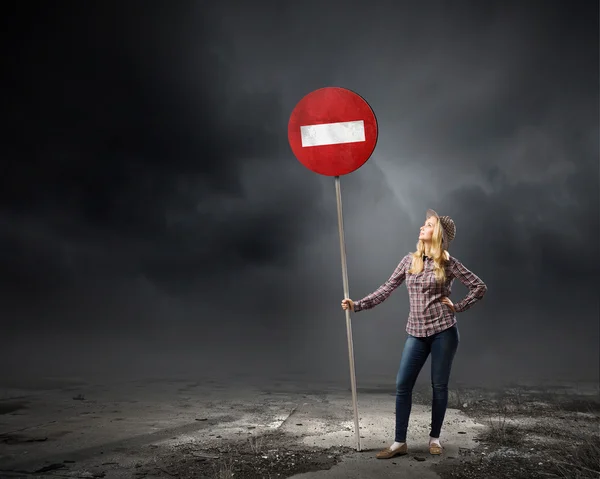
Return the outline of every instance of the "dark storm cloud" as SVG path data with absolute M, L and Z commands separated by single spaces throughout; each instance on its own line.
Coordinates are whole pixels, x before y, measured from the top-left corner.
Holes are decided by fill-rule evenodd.
M 353 89 L 367 98 L 377 115 L 380 129 L 377 148 L 369 163 L 341 180 L 351 296 L 358 300 L 387 279 L 402 256 L 414 248 L 424 213 L 429 206 L 456 219 L 458 233 L 451 252 L 488 283 L 486 299 L 460 318 L 464 345 L 458 362 L 457 377 L 486 377 L 486 370 L 585 376 L 598 345 L 590 344 L 597 330 L 598 200 L 598 5 L 555 2 L 543 6 L 520 2 L 430 2 L 416 6 L 393 1 L 350 5 L 346 2 L 303 2 L 302 8 L 285 3 L 227 2 L 128 3 L 114 8 L 106 3 L 25 11 L 11 16 L 15 40 L 7 57 L 12 65 L 7 112 L 11 119 L 0 190 L 5 311 L 12 330 L 84 337 L 91 332 L 132 356 L 157 360 L 153 348 L 187 350 L 196 361 L 263 371 L 299 369 L 347 377 L 347 342 L 339 302 L 342 292 L 333 180 L 309 172 L 291 156 L 285 132 L 292 107 L 309 91 L 332 84 Z M 408 307 L 406 293 L 399 290 L 386 304 L 354 318 L 356 365 L 363 378 L 377 370 L 395 374 Z M 69 350 L 87 351 L 86 344 L 68 340 Z M 86 364 L 103 364 L 103 347 Z M 466 291 L 457 283 L 452 299 L 457 301 Z
M 58 278 L 67 279 L 65 255 L 56 254 L 56 248 L 69 252 L 73 269 L 90 262 L 87 273 L 138 271 L 157 280 L 176 280 L 180 284 L 217 269 L 221 270 L 266 262 L 286 262 L 295 243 L 303 240 L 303 211 L 309 215 L 317 193 L 309 187 L 294 186 L 290 171 L 298 173 L 290 161 L 286 140 L 279 127 L 287 122 L 278 97 L 268 87 L 248 94 L 230 64 L 232 54 L 196 4 L 180 4 L 176 9 L 165 9 L 163 5 L 144 3 L 142 12 L 130 5 L 114 11 L 107 5 L 88 10 L 80 4 L 67 9 L 47 6 L 18 31 L 13 58 L 12 135 L 1 188 L 6 221 L 15 219 L 5 231 L 6 241 L 23 254 L 5 255 L 5 270 L 59 286 Z M 266 179 L 263 184 L 268 190 L 250 192 L 243 177 Z M 39 257 L 35 268 L 31 268 L 31 251 Z M 30 257 L 25 265 L 19 258 Z M 15 214 L 28 218 L 22 222 Z

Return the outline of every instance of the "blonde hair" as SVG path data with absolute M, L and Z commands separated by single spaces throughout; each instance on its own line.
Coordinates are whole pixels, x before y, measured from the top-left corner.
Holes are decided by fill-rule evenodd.
M 442 248 L 442 228 L 439 219 L 435 224 L 432 236 L 432 239 L 428 255 L 434 262 L 434 273 L 437 282 L 442 283 L 446 281 L 445 265 L 449 260 L 449 253 Z M 412 256 L 412 264 L 408 271 L 411 274 L 417 274 L 422 272 L 424 267 L 423 255 L 425 254 L 425 243 L 420 239 L 416 245 L 417 250 L 411 254 Z

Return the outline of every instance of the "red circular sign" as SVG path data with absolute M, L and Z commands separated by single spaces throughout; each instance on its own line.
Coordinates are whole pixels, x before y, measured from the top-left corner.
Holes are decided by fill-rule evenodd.
M 328 87 L 313 91 L 300 100 L 292 112 L 288 125 L 288 139 L 292 150 L 297 159 L 306 167 L 314 172 L 328 176 L 341 176 L 357 170 L 369 159 L 375 148 L 378 134 L 377 122 L 374 112 L 366 101 L 358 94 L 346 89 L 337 87 Z

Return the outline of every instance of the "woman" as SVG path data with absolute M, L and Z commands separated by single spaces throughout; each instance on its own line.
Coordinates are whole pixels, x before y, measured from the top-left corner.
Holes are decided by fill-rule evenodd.
M 466 268 L 455 258 L 448 254 L 449 243 L 455 238 L 456 226 L 449 216 L 440 216 L 430 208 L 426 214 L 426 220 L 420 231 L 416 252 L 407 254 L 400 262 L 390 278 L 373 293 L 356 302 L 348 298 L 342 300 L 342 308 L 357 312 L 375 307 L 389 297 L 392 292 L 405 281 L 409 295 L 410 309 L 406 330 L 408 334 L 402 355 L 396 381 L 396 419 L 395 442 L 377 454 L 377 458 L 384 459 L 407 453 L 406 437 L 412 402 L 412 391 L 417 378 L 428 356 L 432 354 L 431 371 L 433 394 L 429 450 L 431 454 L 441 454 L 442 448 L 439 438 L 448 402 L 448 383 L 453 359 L 459 344 L 459 334 L 455 313 L 465 311 L 484 296 L 487 288 L 481 279 Z M 470 291 L 464 299 L 454 305 L 450 299 L 452 281 L 458 278 Z

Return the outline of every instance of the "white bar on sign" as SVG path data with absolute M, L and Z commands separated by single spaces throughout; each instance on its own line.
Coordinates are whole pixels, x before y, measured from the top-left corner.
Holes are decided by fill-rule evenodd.
M 320 146 L 346 143 L 361 142 L 365 141 L 364 120 L 358 120 L 360 121 L 341 122 L 304 126 L 300 126 L 302 143 L 302 147 Z

